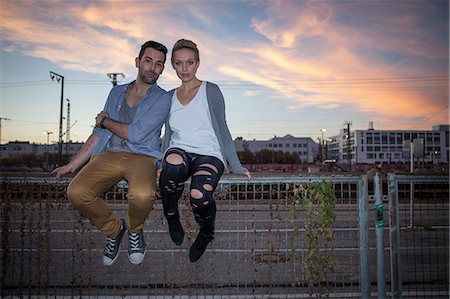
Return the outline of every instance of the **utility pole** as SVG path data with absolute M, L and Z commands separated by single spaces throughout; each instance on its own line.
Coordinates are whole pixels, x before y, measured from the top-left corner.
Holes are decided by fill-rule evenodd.
M 122 73 L 109 73 L 106 75 L 110 78 L 113 85 L 114 86 L 112 87 L 117 86 L 118 81 L 117 80 L 117 76 L 119 75 L 123 78 L 126 76 Z
M 62 145 L 63 141 L 62 139 L 63 135 L 62 130 L 63 132 L 63 126 L 62 122 L 63 118 L 63 103 L 64 83 L 64 76 L 58 74 L 51 71 L 50 72 L 50 77 L 52 81 L 56 78 L 58 84 L 61 80 L 61 90 L 60 109 L 59 130 L 58 152 L 58 166 L 61 166 L 62 160 Z
M 68 156 L 68 149 L 70 141 L 70 100 L 68 99 L 66 99 L 67 103 L 67 109 L 66 126 L 66 156 Z
M 1 124 L 2 120 L 8 121 L 12 119 L 6 118 L 4 118 L 0 117 L 0 145 L 1 143 Z
M 347 157 L 350 170 L 351 170 L 351 142 L 350 127 L 352 124 L 352 122 L 351 121 L 347 121 L 343 124 L 347 126 L 347 132 L 346 136 L 347 140 Z

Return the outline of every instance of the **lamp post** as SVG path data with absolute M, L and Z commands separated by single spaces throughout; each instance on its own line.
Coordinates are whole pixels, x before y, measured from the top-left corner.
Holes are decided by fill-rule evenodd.
M 325 135 L 326 130 L 325 128 L 321 128 L 320 131 L 322 135 L 322 144 L 319 146 L 321 146 L 321 150 L 322 162 L 324 162 L 325 158 L 324 150 L 325 144 L 324 133 Z
M 0 145 L 1 143 L 1 124 L 2 120 L 12 120 L 8 118 L 4 118 L 0 117 Z
M 48 153 L 49 138 L 49 135 L 54 133 L 52 132 L 50 132 L 46 130 L 45 129 L 44 133 L 47 134 L 47 144 L 46 142 L 47 148 L 46 149 Z
M 52 132 L 50 132 L 46 130 L 45 129 L 44 133 L 47 134 L 46 152 L 46 158 L 47 168 L 49 164 L 49 135 L 54 133 Z
M 64 76 L 58 74 L 54 72 L 50 71 L 50 77 L 52 81 L 56 79 L 58 83 L 61 81 L 61 91 L 60 110 L 59 131 L 58 152 L 58 166 L 62 165 L 61 164 L 62 154 L 62 140 L 63 132 L 62 134 L 63 127 L 62 123 L 63 117 L 63 102 L 64 82 Z

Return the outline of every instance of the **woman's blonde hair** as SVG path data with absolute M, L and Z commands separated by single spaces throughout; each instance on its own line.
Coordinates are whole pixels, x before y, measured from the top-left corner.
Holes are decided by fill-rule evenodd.
M 190 40 L 183 39 L 179 39 L 174 45 L 172 49 L 171 60 L 172 64 L 174 60 L 174 52 L 181 49 L 189 49 L 193 51 L 195 60 L 198 62 L 199 60 L 199 51 L 196 44 Z

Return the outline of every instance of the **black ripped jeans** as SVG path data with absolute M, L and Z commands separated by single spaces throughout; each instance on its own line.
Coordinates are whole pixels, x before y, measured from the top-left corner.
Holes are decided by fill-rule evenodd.
M 162 171 L 159 179 L 159 183 L 165 217 L 169 219 L 172 217 L 178 217 L 178 201 L 182 194 L 184 189 L 184 182 L 191 178 L 189 197 L 196 222 L 200 225 L 200 232 L 206 235 L 214 236 L 214 226 L 216 211 L 216 205 L 213 197 L 213 193 L 224 170 L 224 165 L 222 161 L 216 157 L 201 155 L 190 153 L 178 148 L 170 148 L 165 155 L 162 164 Z

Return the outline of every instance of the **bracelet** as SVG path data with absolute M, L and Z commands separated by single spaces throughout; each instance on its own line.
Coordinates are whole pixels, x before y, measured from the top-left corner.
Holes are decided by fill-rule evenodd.
M 106 116 L 104 117 L 103 117 L 99 124 L 99 125 L 101 129 L 105 129 L 104 123 L 105 121 L 108 117 Z

